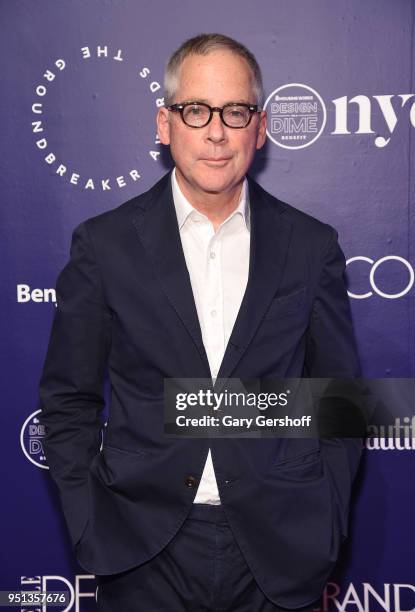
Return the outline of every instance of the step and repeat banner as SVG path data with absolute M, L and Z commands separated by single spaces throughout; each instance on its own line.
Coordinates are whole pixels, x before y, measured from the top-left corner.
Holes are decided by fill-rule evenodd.
M 2 408 L 0 412 L 2 437 L 1 567 L 0 590 L 69 590 L 72 598 L 65 610 L 95 610 L 95 579 L 76 564 L 57 496 L 42 448 L 43 431 L 39 423 L 38 385 L 55 309 L 55 281 L 68 259 L 72 231 L 81 221 L 114 207 L 146 190 L 172 166 L 168 152 L 158 141 L 154 117 L 163 101 L 162 79 L 166 60 L 182 41 L 201 32 L 221 32 L 245 43 L 255 54 L 263 70 L 269 133 L 250 174 L 275 196 L 336 227 L 347 261 L 348 288 L 364 376 L 376 378 L 413 378 L 415 369 L 414 247 L 415 216 L 414 173 L 415 101 L 414 64 L 414 2 L 410 0 L 276 0 L 225 2 L 102 0 L 4 0 L 0 1 L 1 91 L 0 185 L 1 195 L 1 334 Z M 320 610 L 404 612 L 415 609 L 414 517 L 415 511 L 415 429 L 413 422 L 396 419 L 393 430 L 366 441 L 355 491 L 349 540 L 344 544 L 340 563 L 326 588 Z

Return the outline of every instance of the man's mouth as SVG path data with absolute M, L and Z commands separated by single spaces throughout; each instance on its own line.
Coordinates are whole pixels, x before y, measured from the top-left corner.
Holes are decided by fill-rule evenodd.
M 208 158 L 203 158 L 203 161 L 216 164 L 216 163 L 221 164 L 219 163 L 224 163 L 230 160 L 232 158 L 228 157 L 210 157 Z

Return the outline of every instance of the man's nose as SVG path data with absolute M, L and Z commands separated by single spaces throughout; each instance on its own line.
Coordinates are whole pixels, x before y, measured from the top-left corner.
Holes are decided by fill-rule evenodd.
M 208 139 L 214 142 L 219 142 L 226 139 L 226 132 L 225 127 L 220 117 L 219 112 L 214 112 L 211 120 L 207 127 L 208 129 Z

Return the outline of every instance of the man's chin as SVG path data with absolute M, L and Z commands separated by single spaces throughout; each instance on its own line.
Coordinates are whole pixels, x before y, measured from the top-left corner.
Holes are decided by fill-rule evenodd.
M 203 176 L 199 182 L 199 188 L 207 193 L 214 194 L 224 193 L 233 189 L 239 184 L 242 179 L 238 180 L 238 178 L 234 176 L 230 177 L 225 175 L 221 176 L 218 173 L 218 176 Z

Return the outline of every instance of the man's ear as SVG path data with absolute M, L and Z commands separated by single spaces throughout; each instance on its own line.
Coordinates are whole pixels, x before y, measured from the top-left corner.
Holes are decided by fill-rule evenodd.
M 157 130 L 159 138 L 161 143 L 165 145 L 170 145 L 170 113 L 165 107 L 161 107 L 158 112 L 156 120 L 157 126 Z
M 266 139 L 267 117 L 266 111 L 261 111 L 259 122 L 259 125 L 257 138 L 256 149 L 261 149 L 265 143 Z

